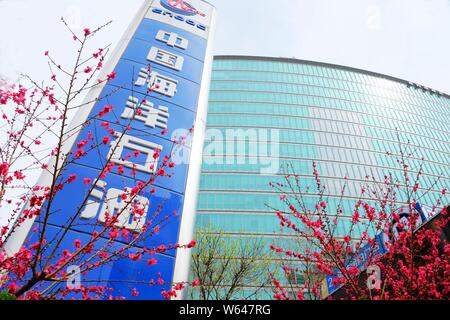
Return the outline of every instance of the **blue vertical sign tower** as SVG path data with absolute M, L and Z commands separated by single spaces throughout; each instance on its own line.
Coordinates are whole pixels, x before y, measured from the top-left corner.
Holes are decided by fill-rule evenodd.
M 131 254 L 142 248 L 156 248 L 160 244 L 185 244 L 192 240 L 200 172 L 212 57 L 210 39 L 213 27 L 215 8 L 202 0 L 155 0 L 146 2 L 103 71 L 103 75 L 114 71 L 117 75 L 114 79 L 91 91 L 86 99 L 98 98 L 98 102 L 88 105 L 76 115 L 72 127 L 77 128 L 88 119 L 92 119 L 68 138 L 65 147 L 74 153 L 79 144 L 90 136 L 99 148 L 73 161 L 62 175 L 62 180 L 66 182 L 69 174 L 75 174 L 80 178 L 64 187 L 54 199 L 45 238 L 50 239 L 67 229 L 67 223 L 86 197 L 85 178 L 96 181 L 94 188 L 88 195 L 88 201 L 79 209 L 80 213 L 71 224 L 61 247 L 72 248 L 75 240 L 87 242 L 95 232 L 100 232 L 106 211 L 120 210 L 124 204 L 120 196 L 124 191 L 136 185 L 137 181 L 148 181 L 159 167 L 166 156 L 177 157 L 170 176 L 161 176 L 156 178 L 151 190 L 140 193 L 137 199 L 144 209 L 140 219 L 120 219 L 116 226 L 131 231 L 140 230 L 149 219 L 153 219 L 156 211 L 161 217 L 171 216 L 161 228 L 134 248 L 128 250 Z M 180 249 L 155 253 L 157 264 L 153 269 L 146 261 L 131 261 L 127 259 L 117 259 L 87 274 L 89 281 L 103 280 L 102 284 L 114 289 L 113 295 L 133 298 L 132 289 L 136 288 L 141 299 L 161 299 L 161 289 L 170 289 L 171 283 L 188 281 L 190 257 L 189 250 Z M 111 244 L 107 238 L 99 240 L 98 246 L 107 245 L 117 252 L 126 244 L 121 235 Z M 179 151 L 182 155 L 174 153 L 176 145 L 173 141 L 189 133 L 194 128 L 188 144 Z M 114 170 L 102 179 L 98 179 L 108 160 L 123 170 L 119 175 Z M 99 113 L 106 105 L 113 105 L 113 111 L 99 118 Z M 111 140 L 105 143 L 102 139 L 105 128 L 110 128 Z M 24 232 L 19 232 L 14 236 L 17 243 L 29 233 L 29 228 Z M 165 285 L 148 285 L 151 281 L 156 281 L 163 277 Z M 42 218 L 37 218 L 33 226 L 42 227 Z M 37 236 L 30 233 L 27 238 L 32 241 Z M 46 181 L 45 173 L 40 180 L 42 186 Z M 155 149 L 160 154 L 155 157 Z

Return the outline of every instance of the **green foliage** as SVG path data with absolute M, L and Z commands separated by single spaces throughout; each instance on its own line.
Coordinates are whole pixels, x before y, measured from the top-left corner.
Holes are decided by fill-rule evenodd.
M 17 298 L 13 295 L 10 294 L 6 291 L 2 291 L 4 292 L 0 292 L 0 300 L 16 300 Z
M 265 289 L 270 284 L 269 271 L 270 261 L 266 255 L 266 251 L 260 240 L 253 237 L 234 237 L 227 235 L 221 230 L 217 230 L 209 228 L 196 231 L 195 237 L 197 244 L 192 256 L 192 276 L 198 279 L 200 284 L 199 286 L 190 290 L 191 298 L 205 300 L 255 299 L 259 293 Z

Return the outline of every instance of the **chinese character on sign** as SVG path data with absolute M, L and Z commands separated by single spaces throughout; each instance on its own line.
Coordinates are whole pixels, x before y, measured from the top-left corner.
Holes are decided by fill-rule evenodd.
M 124 194 L 124 190 L 110 188 L 107 193 L 102 209 L 99 216 L 99 222 L 106 222 L 106 212 L 116 216 L 118 219 L 115 225 L 124 228 L 131 230 L 142 230 L 145 224 L 149 204 L 149 200 L 145 197 L 135 195 L 133 199 L 133 203 L 130 203 L 128 199 L 122 199 L 122 195 Z M 125 191 L 129 194 L 130 189 L 125 187 Z
M 121 116 L 122 118 L 127 119 L 135 119 L 144 122 L 147 127 L 153 128 L 158 127 L 162 129 L 166 129 L 169 116 L 168 108 L 164 106 L 159 106 L 158 109 L 154 109 L 154 104 L 149 102 L 145 100 L 138 105 L 139 99 L 130 95 L 127 101 L 126 107 Z
M 172 47 L 176 47 L 185 50 L 187 49 L 189 42 L 188 40 L 179 36 L 176 33 L 164 31 L 165 30 L 159 30 L 156 36 L 157 40 L 165 43 L 169 46 Z
M 172 69 L 179 71 L 181 71 L 184 62 L 184 58 L 173 53 L 160 49 L 156 47 L 152 47 L 149 52 L 147 56 L 147 60 L 154 62 Z
M 159 158 L 158 156 L 155 160 L 153 156 L 157 150 L 162 151 L 162 146 L 151 142 L 128 135 L 124 134 L 120 139 L 118 139 L 111 143 L 111 147 L 107 158 L 111 158 L 111 161 L 117 164 L 143 172 L 151 174 L 156 172 Z M 128 159 L 122 158 L 122 154 L 124 149 L 128 150 L 137 151 L 141 154 L 146 155 L 145 163 L 141 164 L 137 164 L 132 162 Z M 120 137 L 122 133 L 115 132 L 115 137 Z
M 139 73 L 138 78 L 135 83 L 136 86 L 143 86 L 147 84 L 148 89 L 167 96 L 172 98 L 176 94 L 178 81 L 168 77 L 160 74 L 154 71 L 150 72 L 145 68 L 141 68 Z
M 91 219 L 95 218 L 101 205 L 101 208 L 98 220 L 104 224 L 107 220 L 107 213 L 111 216 L 118 217 L 115 226 L 135 231 L 142 230 L 145 224 L 149 204 L 149 200 L 145 197 L 135 195 L 131 204 L 128 197 L 122 197 L 124 193 L 128 195 L 130 194 L 130 189 L 126 188 L 123 190 L 113 188 L 107 189 L 105 199 L 103 199 L 105 191 L 106 182 L 98 180 L 95 187 L 103 188 L 103 192 L 95 189 L 91 192 L 90 197 L 96 199 L 96 201 L 89 199 L 80 217 L 84 219 Z
M 98 201 L 94 201 L 90 199 L 89 199 L 86 204 L 84 209 L 80 216 L 84 219 L 90 219 L 94 218 L 97 214 L 100 204 Z M 92 190 L 90 194 L 91 199 L 92 198 L 97 198 L 95 199 L 100 200 L 103 198 L 104 192 L 106 186 L 106 182 L 99 180 L 98 180 L 95 185 L 95 189 Z M 97 190 L 100 189 L 102 190 Z

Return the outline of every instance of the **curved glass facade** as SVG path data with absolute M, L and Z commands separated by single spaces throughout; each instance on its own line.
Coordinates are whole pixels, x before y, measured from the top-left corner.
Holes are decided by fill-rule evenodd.
M 421 199 L 421 203 L 433 205 L 444 187 L 450 187 L 450 96 L 401 80 L 365 71 L 340 66 L 290 59 L 229 56 L 218 56 L 214 60 L 207 123 L 207 132 L 197 215 L 197 229 L 208 227 L 222 229 L 231 237 L 244 235 L 259 237 L 269 244 L 280 238 L 279 220 L 269 206 L 280 206 L 279 196 L 269 184 L 281 178 L 281 168 L 288 164 L 293 165 L 296 173 L 302 175 L 304 183 L 313 185 L 312 162 L 317 162 L 318 170 L 327 187 L 331 207 L 339 201 L 342 187 L 346 180 L 347 188 L 342 205 L 345 212 L 353 212 L 355 201 L 360 194 L 360 188 L 367 174 L 379 179 L 390 173 L 399 179 L 402 174 L 401 169 L 392 157 L 386 156 L 386 151 L 396 152 L 399 134 L 402 141 L 408 139 L 415 152 L 410 164 L 417 169 L 425 157 L 423 187 L 433 189 Z M 344 234 L 350 224 L 350 219 L 340 219 L 339 233 Z M 261 160 L 273 159 L 274 170 L 263 170 L 267 163 Z M 238 139 L 249 142 L 239 147 L 232 146 Z M 305 197 L 313 205 L 317 199 Z M 278 143 L 273 149 L 270 145 L 275 139 Z M 265 149 L 261 159 L 261 149 Z

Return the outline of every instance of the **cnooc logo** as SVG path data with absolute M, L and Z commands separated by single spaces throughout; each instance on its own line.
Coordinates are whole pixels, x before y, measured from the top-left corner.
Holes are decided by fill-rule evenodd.
M 205 16 L 205 14 L 201 13 L 194 7 L 185 1 L 181 0 L 161 0 L 160 2 L 163 7 L 174 12 L 175 13 L 187 16 L 194 16 L 198 14 L 198 15 Z

